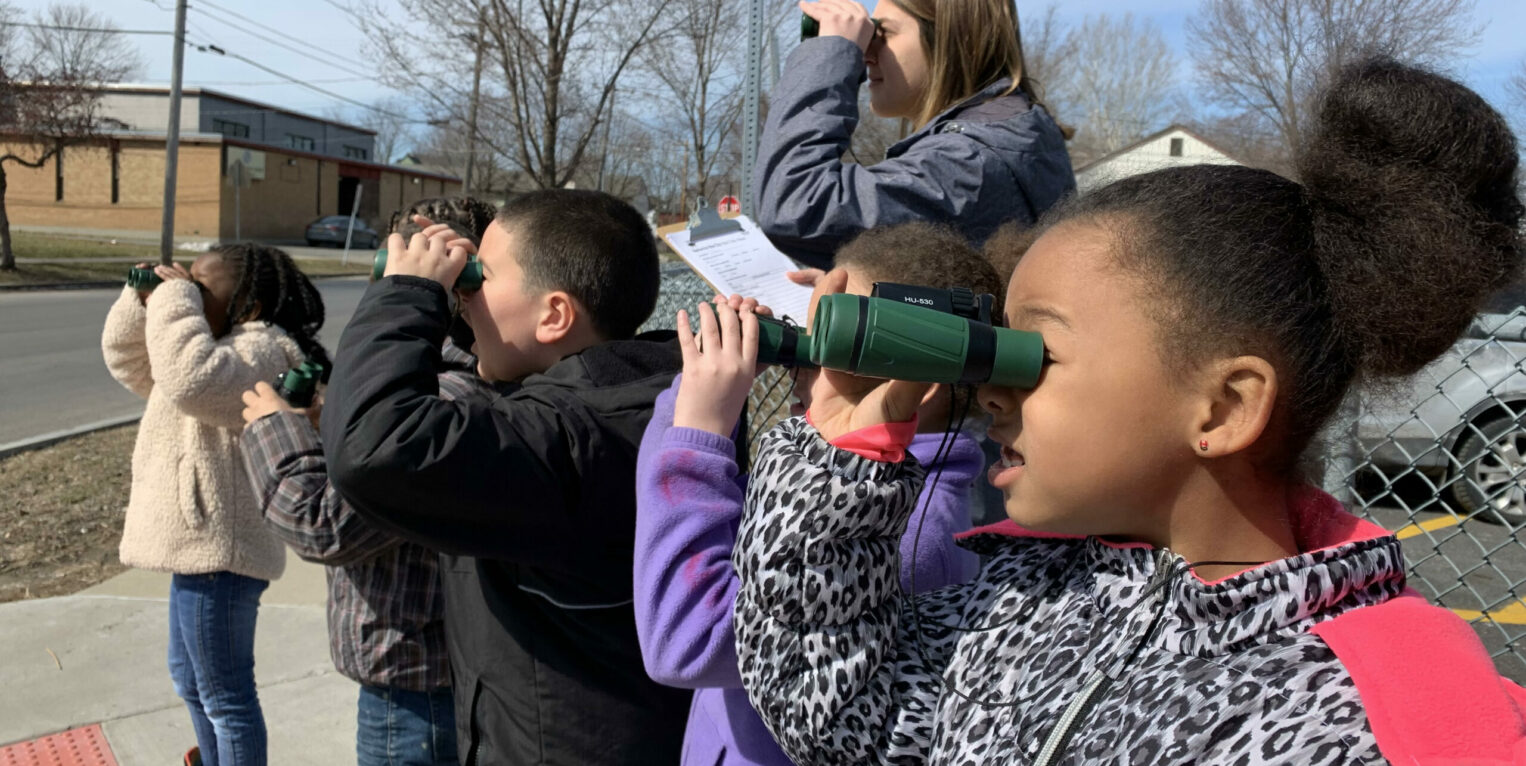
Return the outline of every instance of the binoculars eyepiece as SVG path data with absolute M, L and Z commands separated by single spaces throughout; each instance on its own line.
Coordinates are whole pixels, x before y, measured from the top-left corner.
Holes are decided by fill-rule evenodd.
M 308 359 L 298 367 L 289 370 L 278 377 L 275 390 L 281 397 L 294 407 L 307 407 L 312 404 L 318 383 L 322 381 L 327 371 L 324 365 Z
M 151 291 L 164 280 L 156 274 L 152 267 L 144 268 L 135 266 L 129 268 L 126 282 L 127 286 L 142 291 Z
M 760 316 L 758 361 L 773 365 L 832 369 L 869 377 L 933 383 L 978 385 L 984 383 L 1023 388 L 1036 386 L 1045 358 L 1042 337 L 1037 333 L 993 327 L 990 320 L 994 297 L 986 295 L 977 296 L 967 289 L 941 290 L 877 282 L 870 297 L 847 294 L 826 295 L 819 300 L 809 335 L 795 325 Z
M 469 259 L 452 287 L 453 290 L 459 290 L 472 291 L 480 289 L 483 282 L 483 272 L 481 262 L 473 255 Z M 388 252 L 385 248 L 377 251 L 376 255 L 373 260 L 373 268 L 370 280 L 375 281 L 383 277 L 387 261 Z

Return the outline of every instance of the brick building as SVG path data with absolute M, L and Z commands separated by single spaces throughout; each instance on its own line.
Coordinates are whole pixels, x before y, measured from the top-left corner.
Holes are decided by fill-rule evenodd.
M 460 194 L 461 180 L 435 171 L 371 163 L 375 135 L 372 131 L 194 87 L 183 101 L 176 192 L 175 235 L 226 240 L 238 237 L 282 241 L 300 241 L 307 223 L 324 215 L 348 215 L 359 194 L 359 217 L 380 228 L 392 211 L 420 198 Z M 71 145 L 38 170 L 13 165 L 7 168 L 6 206 L 12 225 L 158 234 L 161 222 L 165 172 L 168 89 L 139 86 L 108 86 L 101 95 L 102 135 L 91 143 Z M 26 157 L 42 153 L 26 136 L 0 137 Z

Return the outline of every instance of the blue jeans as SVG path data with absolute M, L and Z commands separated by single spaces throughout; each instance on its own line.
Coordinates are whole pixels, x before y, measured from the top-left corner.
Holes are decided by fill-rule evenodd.
M 176 693 L 183 698 L 189 711 L 204 766 L 264 766 L 266 762 L 267 732 L 257 696 L 253 669 L 255 624 L 260 598 L 269 582 L 228 572 L 172 576 L 169 604 L 170 621 L 168 663 Z
M 359 693 L 357 731 L 357 753 L 359 766 L 457 766 L 457 753 L 453 696 L 450 687 L 426 692 L 362 685 Z

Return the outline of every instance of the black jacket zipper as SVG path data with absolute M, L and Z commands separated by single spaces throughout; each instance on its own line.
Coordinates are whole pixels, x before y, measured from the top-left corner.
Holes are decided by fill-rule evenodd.
M 1104 663 L 1089 675 L 1078 693 L 1064 710 L 1040 751 L 1034 766 L 1051 766 L 1065 750 L 1072 736 L 1116 679 L 1108 673 L 1110 667 L 1120 673 L 1128 667 L 1158 627 L 1167 601 L 1167 596 L 1163 594 L 1156 600 L 1154 616 L 1144 632 L 1120 662 Z M 1145 591 L 1145 597 L 1149 597 L 1154 591 L 1164 587 L 1164 583 L 1177 570 L 1171 563 L 1174 556 L 1164 547 L 1157 552 L 1155 569 Z

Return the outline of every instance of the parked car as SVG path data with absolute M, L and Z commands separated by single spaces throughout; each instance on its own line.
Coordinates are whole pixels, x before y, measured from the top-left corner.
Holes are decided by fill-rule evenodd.
M 309 246 L 327 246 L 343 247 L 350 224 L 350 216 L 334 215 L 317 219 L 308 225 L 305 232 L 305 239 Z M 380 236 L 364 219 L 355 218 L 354 229 L 350 236 L 350 247 L 360 249 L 376 249 L 381 241 Z
M 1494 301 L 1491 309 L 1508 312 L 1479 314 L 1466 333 L 1447 352 L 1407 382 L 1397 393 L 1364 392 L 1358 435 L 1362 458 L 1385 477 L 1395 477 L 1412 465 L 1432 479 L 1463 513 L 1476 513 L 1479 518 L 1513 526 L 1526 524 L 1526 368 L 1526 318 L 1515 301 Z

